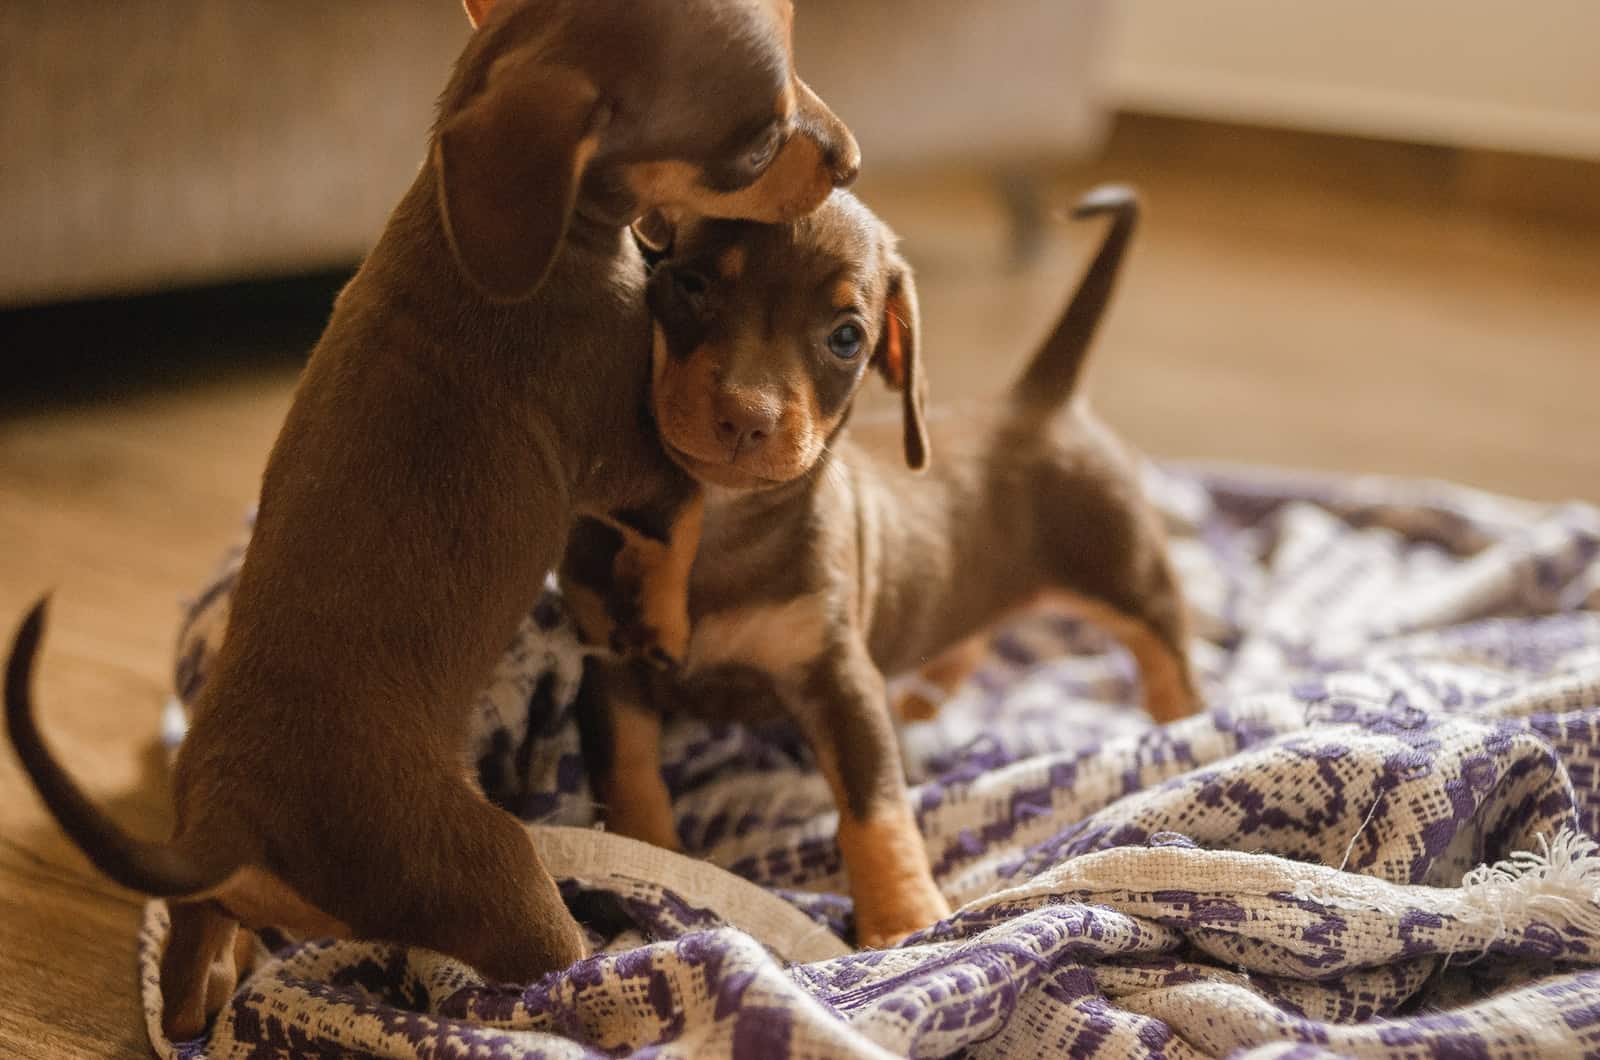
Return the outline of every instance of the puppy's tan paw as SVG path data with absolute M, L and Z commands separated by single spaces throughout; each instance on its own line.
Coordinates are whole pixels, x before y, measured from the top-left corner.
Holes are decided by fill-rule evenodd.
M 617 558 L 612 593 L 619 598 L 609 601 L 607 610 L 611 619 L 610 646 L 616 654 L 646 661 L 663 669 L 682 664 L 687 655 L 691 632 L 688 611 L 688 588 L 682 572 L 672 561 L 674 557 L 658 546 L 648 547 L 642 545 L 624 550 Z
M 922 691 L 917 689 L 904 691 L 894 699 L 893 708 L 896 717 L 903 722 L 917 722 L 933 720 L 939 714 L 940 704 Z
M 1194 687 L 1185 662 L 1169 653 L 1146 652 L 1140 659 L 1143 697 L 1146 711 L 1157 723 L 1165 724 L 1193 716 L 1206 708 Z
M 933 879 L 921 837 L 909 806 L 898 806 L 861 821 L 846 812 L 841 815 L 839 839 L 841 851 L 851 879 L 851 892 L 855 903 L 856 937 L 861 946 L 876 947 L 891 945 L 949 915 L 950 908 Z
M 606 823 L 609 830 L 618 834 L 643 841 L 668 850 L 679 851 L 681 847 L 670 807 L 631 805 L 614 805 L 607 812 Z
M 659 670 L 666 671 L 681 665 L 685 652 L 681 650 L 673 651 L 670 644 L 663 644 L 663 640 L 656 627 L 642 623 L 620 623 L 612 627 L 608 635 L 608 645 L 612 653 L 622 659 L 642 661 Z
M 612 832 L 672 850 L 680 849 L 671 802 L 671 795 L 660 772 L 661 715 L 641 701 L 620 693 L 611 702 L 611 764 L 599 781 L 598 794 L 605 808 L 606 825 Z M 630 691 L 625 679 L 619 692 Z
M 646 595 L 643 601 L 640 654 L 660 666 L 664 663 L 681 664 L 687 656 L 690 638 L 690 623 L 687 610 L 686 592 L 657 591 Z
M 951 911 L 948 903 L 929 880 L 927 885 L 913 888 L 914 893 L 895 895 L 892 903 L 881 905 L 876 902 L 864 904 L 858 902 L 856 917 L 856 934 L 858 945 L 864 948 L 884 948 L 894 946 L 910 935 L 926 928 L 948 916 Z

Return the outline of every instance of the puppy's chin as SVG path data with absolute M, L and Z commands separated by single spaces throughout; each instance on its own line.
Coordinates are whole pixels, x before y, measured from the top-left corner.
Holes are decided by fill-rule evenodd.
M 669 442 L 665 442 L 665 447 L 670 457 L 685 471 L 701 483 L 737 491 L 753 491 L 773 487 L 782 483 L 744 470 L 733 464 L 703 460 L 688 454 Z
M 672 460 L 691 476 L 703 484 L 734 491 L 750 492 L 774 488 L 795 480 L 810 470 L 808 465 L 793 474 L 779 478 L 770 477 L 747 470 L 725 460 L 719 461 L 706 460 L 690 454 L 663 437 L 664 447 Z

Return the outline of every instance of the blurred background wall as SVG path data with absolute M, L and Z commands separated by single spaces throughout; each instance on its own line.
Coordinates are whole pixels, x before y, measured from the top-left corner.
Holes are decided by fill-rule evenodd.
M 1174 0 L 1128 0 L 1118 5 L 1119 24 L 1111 72 L 1111 95 L 1129 109 L 1457 146 L 1593 159 L 1600 158 L 1600 74 L 1593 41 L 1600 40 L 1600 7 L 1585 0 L 1543 0 L 1513 5 L 1493 0 L 1457 0 L 1451 3 L 1345 0 L 1336 4 L 1286 4 L 1263 0 L 1212 0 L 1201 5 Z
M 1270 0 L 797 0 L 799 67 L 860 135 L 867 165 L 859 190 L 900 231 L 922 281 L 937 396 L 997 387 L 1057 311 L 1093 235 L 1052 219 L 1091 180 L 1131 180 L 1146 192 L 1147 224 L 1095 368 L 1095 392 L 1105 410 L 1156 455 L 1446 476 L 1534 496 L 1600 496 L 1589 418 L 1573 396 L 1594 389 L 1600 218 L 1600 6 L 1586 0 L 1275 3 Z M 11 377 L 8 408 L 28 410 L 27 378 L 67 370 L 79 392 L 111 397 L 153 381 L 166 388 L 249 366 L 290 373 L 318 331 L 333 290 L 359 259 L 423 157 L 433 99 L 469 30 L 455 0 L 122 0 L 18 0 L 0 7 L 0 312 Z
M 0 263 L 0 303 L 17 304 L 344 264 L 361 254 L 418 162 L 433 98 L 468 29 L 451 0 L 358 0 L 335 4 L 309 2 L 22 0 L 0 9 L 0 153 L 0 225 L 8 235 Z M 805 74 L 857 128 L 873 169 L 965 164 L 1008 174 L 1019 164 L 1080 160 L 1101 147 L 1113 109 L 1571 159 L 1600 159 L 1600 7 L 1586 0 L 1544 0 L 1513 6 L 1487 0 L 1396 4 L 1373 0 L 1290 6 L 1268 0 L 1122 0 L 985 0 L 801 0 L 797 46 Z

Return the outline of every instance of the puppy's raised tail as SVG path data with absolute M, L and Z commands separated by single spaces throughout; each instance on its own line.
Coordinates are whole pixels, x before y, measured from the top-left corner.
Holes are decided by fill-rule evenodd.
M 1078 385 L 1087 354 L 1113 292 L 1123 259 L 1140 217 L 1137 191 L 1125 185 L 1100 185 L 1089 192 L 1073 207 L 1072 218 L 1079 219 L 1107 215 L 1113 218 L 1100 247 L 1051 335 L 1044 341 L 1012 389 L 1012 398 L 1018 406 L 1033 412 L 1053 412 L 1068 401 Z
M 225 876 L 208 875 L 171 846 L 143 841 L 126 833 L 89 800 L 48 752 L 33 718 L 31 688 L 33 666 L 43 636 L 49 599 L 46 595 L 31 608 L 14 639 L 6 667 L 4 693 L 7 728 L 10 742 L 43 801 L 64 831 L 100 871 L 124 887 L 159 897 L 177 897 L 207 890 L 223 882 Z

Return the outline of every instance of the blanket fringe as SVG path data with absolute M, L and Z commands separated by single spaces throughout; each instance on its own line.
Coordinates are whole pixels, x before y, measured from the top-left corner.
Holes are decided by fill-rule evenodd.
M 1460 936 L 1448 951 L 1453 955 L 1458 946 L 1475 949 L 1484 942 L 1502 941 L 1516 926 L 1538 921 L 1560 930 L 1573 930 L 1600 937 L 1600 842 L 1574 829 L 1563 829 L 1552 838 L 1544 833 L 1537 836 L 1538 851 L 1519 851 L 1493 864 L 1480 865 L 1463 876 L 1459 887 L 1438 897 L 1432 908 L 1451 917 L 1476 942 Z M 1417 902 L 1408 887 L 1348 873 L 1325 870 L 1316 877 L 1299 881 L 1292 892 L 1296 897 L 1332 908 L 1365 909 L 1398 918 Z
M 1492 865 L 1480 865 L 1462 877 L 1462 902 L 1466 909 L 1494 919 L 1499 928 L 1497 936 L 1504 934 L 1507 917 L 1525 920 L 1536 914 L 1540 920 L 1600 935 L 1600 843 L 1576 830 L 1564 829 L 1552 839 L 1542 833 L 1538 837 L 1539 851 L 1519 851 Z

